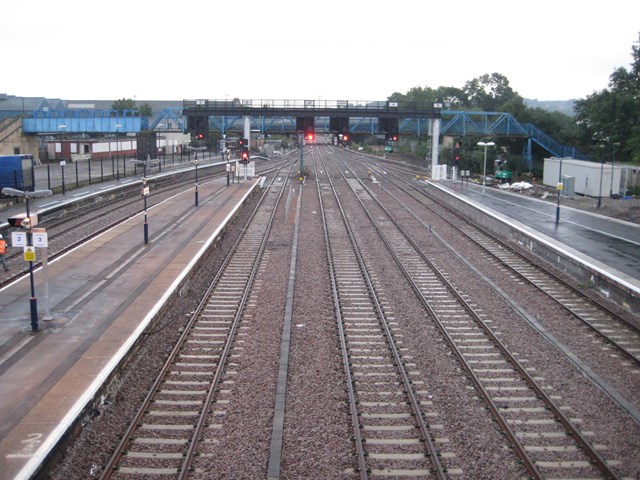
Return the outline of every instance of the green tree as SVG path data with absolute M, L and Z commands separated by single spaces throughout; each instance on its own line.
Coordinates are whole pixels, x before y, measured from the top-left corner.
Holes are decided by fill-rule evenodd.
M 123 98 L 113 102 L 111 108 L 117 111 L 122 114 L 124 110 L 137 110 L 136 102 L 132 99 Z
M 152 106 L 148 103 L 144 103 L 139 105 L 132 99 L 123 98 L 113 102 L 111 108 L 121 114 L 126 110 L 134 111 L 136 115 L 144 117 L 150 117 L 152 114 Z
M 436 94 L 434 90 L 429 87 L 412 87 L 406 94 L 402 94 L 398 92 L 394 92 L 391 96 L 387 97 L 389 101 L 394 101 L 416 103 L 428 103 L 436 101 Z
M 151 117 L 152 115 L 152 109 L 150 104 L 148 103 L 142 103 L 137 109 L 141 117 Z
M 468 102 L 466 95 L 462 89 L 451 87 L 440 87 L 436 90 L 429 87 L 413 87 L 405 94 L 395 92 L 387 98 L 390 101 L 394 101 L 416 103 L 431 103 L 440 102 L 444 104 L 446 108 L 463 108 Z
M 616 158 L 625 161 L 640 162 L 640 44 L 636 43 L 632 48 L 633 61 L 630 70 L 620 67 L 611 74 L 608 87 L 585 98 L 577 101 L 575 106 L 576 118 L 580 126 L 583 144 L 593 153 L 601 150 L 599 146 L 603 144 L 607 145 L 620 144 L 616 149 Z
M 469 106 L 486 112 L 505 111 L 506 106 L 510 106 L 512 109 L 524 104 L 522 97 L 512 89 L 507 78 L 504 75 L 497 73 L 490 74 L 485 74 L 467 82 L 463 89 L 468 99 Z
M 442 102 L 446 109 L 466 108 L 469 104 L 469 100 L 467 95 L 463 89 L 452 87 L 439 87 L 436 91 L 436 98 L 438 102 Z
M 522 122 L 531 123 L 545 132 L 549 134 L 562 143 L 568 145 L 579 145 L 581 140 L 580 129 L 573 117 L 560 112 L 553 112 L 540 108 L 531 108 L 527 107 L 521 115 L 513 114 Z

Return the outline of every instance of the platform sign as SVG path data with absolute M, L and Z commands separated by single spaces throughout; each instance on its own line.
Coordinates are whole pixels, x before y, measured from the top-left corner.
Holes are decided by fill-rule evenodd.
M 39 248 L 47 248 L 48 246 L 48 237 L 46 232 L 33 232 L 32 237 L 33 242 L 33 246 Z
M 37 260 L 36 259 L 35 247 L 31 246 L 27 246 L 25 247 L 24 248 L 24 260 L 29 262 L 33 262 Z
M 150 193 L 150 188 L 148 186 L 144 186 L 141 192 L 141 196 L 148 196 Z
M 12 246 L 15 247 L 26 247 L 27 245 L 27 233 L 25 232 L 12 232 Z

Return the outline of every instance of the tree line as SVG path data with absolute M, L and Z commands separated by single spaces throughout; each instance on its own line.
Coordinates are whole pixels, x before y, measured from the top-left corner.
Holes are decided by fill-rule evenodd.
M 499 73 L 485 74 L 466 82 L 462 88 L 452 87 L 415 87 L 403 94 L 396 91 L 388 97 L 388 101 L 403 101 L 425 103 L 442 102 L 446 109 L 510 113 L 520 122 L 533 124 L 563 144 L 576 147 L 596 161 L 607 160 L 615 153 L 615 160 L 632 163 L 640 163 L 640 43 L 632 45 L 632 64 L 629 70 L 623 67 L 618 68 L 611 74 L 608 87 L 576 101 L 574 108 L 575 115 L 571 116 L 560 112 L 552 112 L 538 107 L 532 108 L 526 105 L 523 98 L 511 87 L 507 77 Z

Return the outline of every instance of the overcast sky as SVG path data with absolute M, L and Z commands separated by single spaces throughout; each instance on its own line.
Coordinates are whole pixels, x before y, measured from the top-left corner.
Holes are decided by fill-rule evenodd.
M 577 1 L 563 0 L 524 2 L 513 0 L 457 1 L 397 0 L 325 0 L 314 2 L 299 0 L 211 0 L 109 0 L 0 0 L 0 60 L 2 64 L 1 94 L 70 99 L 99 99 L 174 100 L 202 98 L 368 100 L 383 100 L 395 92 L 405 93 L 412 87 L 464 86 L 465 82 L 487 73 L 501 73 L 522 97 L 543 100 L 564 100 L 584 97 L 607 87 L 610 74 L 618 67 L 630 68 L 632 46 L 640 37 L 640 4 L 639 0 Z

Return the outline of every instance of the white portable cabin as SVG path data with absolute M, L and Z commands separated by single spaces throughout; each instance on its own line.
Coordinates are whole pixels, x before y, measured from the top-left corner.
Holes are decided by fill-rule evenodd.
M 544 159 L 543 182 L 544 185 L 556 187 L 561 177 L 574 177 L 574 189 L 575 193 L 592 197 L 605 196 L 609 196 L 610 192 L 614 194 L 623 195 L 621 191 L 621 174 L 623 167 L 619 165 L 615 165 L 611 163 L 604 163 L 578 160 L 571 158 L 562 158 L 553 157 Z

